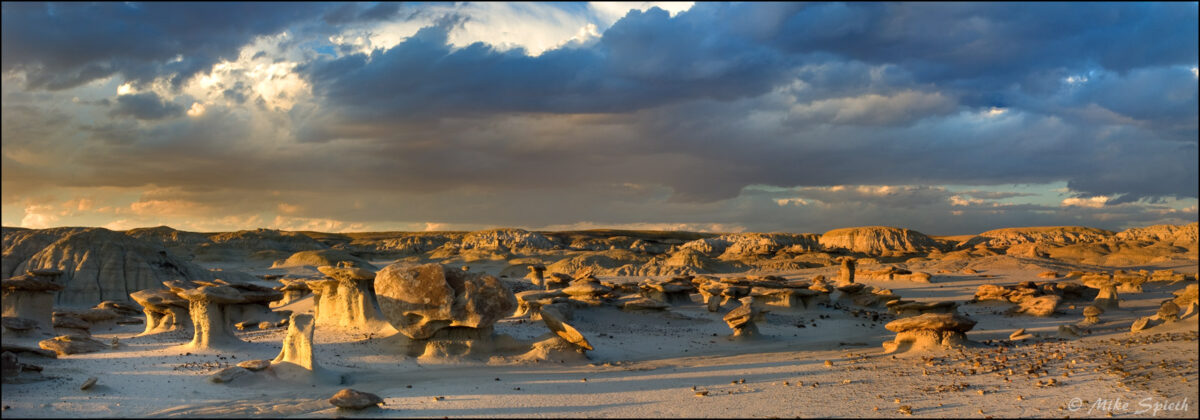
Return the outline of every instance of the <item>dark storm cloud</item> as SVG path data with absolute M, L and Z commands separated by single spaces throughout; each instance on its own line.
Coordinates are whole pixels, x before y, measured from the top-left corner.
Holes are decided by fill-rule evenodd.
M 354 3 L 348 3 L 338 6 L 321 17 L 325 23 L 332 25 L 341 25 L 353 23 L 380 21 L 384 21 L 402 17 L 401 6 L 399 2 L 381 2 L 369 7 L 363 8 L 360 4 Z
M 30 191 L 46 185 L 144 187 L 189 191 L 180 201 L 218 203 L 217 208 L 264 212 L 286 202 L 298 217 L 335 217 L 348 222 L 416 221 L 531 226 L 579 223 L 722 223 L 757 230 L 821 231 L 856 224 L 893 224 L 937 234 L 971 233 L 1002 226 L 1084 224 L 1113 229 L 1128 224 L 1195 217 L 1195 210 L 1167 215 L 1163 197 L 1195 198 L 1198 190 L 1197 144 L 1196 13 L 1195 4 L 700 4 L 673 17 L 661 10 L 633 11 L 593 39 L 547 50 L 536 57 L 479 43 L 459 48 L 448 43 L 470 18 L 450 13 L 394 46 L 363 55 L 360 45 L 331 45 L 324 42 L 347 26 L 372 32 L 371 24 L 431 11 L 410 6 L 347 4 L 320 11 L 294 5 L 198 15 L 197 22 L 167 19 L 195 11 L 176 5 L 43 6 L 4 3 L 4 70 L 26 71 L 27 87 L 40 94 L 116 73 L 137 83 L 163 77 L 177 81 L 234 54 L 256 35 L 296 31 L 264 57 L 284 51 L 313 92 L 288 111 L 268 109 L 255 81 L 220 84 L 202 116 L 175 119 L 192 100 L 126 95 L 113 99 L 112 121 L 73 125 L 95 140 L 79 146 L 61 122 L 51 127 L 16 122 L 17 112 L 50 114 L 56 106 L 24 107 L 12 98 L 38 103 L 29 91 L 5 94 L 4 178 L 6 198 L 15 187 Z M 1027 197 L 1021 191 L 949 191 L 936 186 L 1064 183 L 1079 197 L 1112 196 L 1105 208 L 950 203 L 955 194 L 989 200 Z M 748 185 L 782 186 L 784 193 L 754 192 Z M 52 33 L 17 18 L 58 26 L 63 34 Z M 859 185 L 917 185 L 891 190 L 854 188 Z M 45 165 L 66 156 L 69 164 Z
M 152 92 L 130 94 L 118 96 L 115 102 L 115 106 L 109 112 L 110 116 L 123 117 L 131 117 L 143 120 L 157 120 L 167 118 L 177 117 L 183 114 L 184 110 L 182 106 L 173 102 L 167 101 Z
M 7 71 L 23 71 L 26 75 L 26 88 L 62 90 L 116 74 L 140 84 L 166 75 L 177 86 L 198 72 L 206 71 L 222 59 L 235 58 L 240 48 L 258 36 L 280 32 L 291 23 L 320 13 L 326 6 L 316 4 L 218 3 L 14 3 L 4 2 L 2 16 L 2 70 Z
M 498 51 L 480 42 L 457 50 L 447 44 L 447 33 L 457 23 L 453 21 L 421 29 L 416 35 L 385 51 L 318 61 L 300 69 L 314 85 L 315 92 L 347 111 L 347 117 L 372 121 L 464 115 L 498 112 L 626 112 L 678 101 L 701 98 L 731 99 L 762 94 L 785 79 L 788 57 L 724 30 L 717 16 L 688 12 L 673 18 L 657 7 L 644 13 L 634 11 L 613 25 L 593 47 L 551 49 L 537 57 L 528 57 L 523 50 Z

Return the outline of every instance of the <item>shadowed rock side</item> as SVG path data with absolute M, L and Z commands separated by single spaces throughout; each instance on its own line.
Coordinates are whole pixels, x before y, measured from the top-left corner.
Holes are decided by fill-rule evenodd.
M 211 280 L 215 278 L 213 272 L 174 256 L 160 245 L 101 228 L 71 229 L 62 228 L 45 230 L 60 237 L 40 247 L 48 238 L 42 231 L 17 232 L 4 238 L 6 244 L 4 258 L 7 275 L 28 270 L 44 269 L 61 270 L 63 274 L 58 282 L 66 287 L 58 295 L 54 303 L 62 305 L 92 305 L 104 300 L 129 301 L 129 293 L 140 290 L 160 288 L 163 281 L 182 279 Z M 242 279 L 250 276 L 241 273 L 225 272 L 221 275 L 233 279 Z

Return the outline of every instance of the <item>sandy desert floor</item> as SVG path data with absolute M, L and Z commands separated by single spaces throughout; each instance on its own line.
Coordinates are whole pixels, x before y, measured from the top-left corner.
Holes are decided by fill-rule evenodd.
M 1004 305 L 962 304 L 958 311 L 979 322 L 966 336 L 975 344 L 962 350 L 884 355 L 880 343 L 895 336 L 860 310 L 832 306 L 806 311 L 773 310 L 759 326 L 764 338 L 734 341 L 721 318 L 733 305 L 711 314 L 694 294 L 692 304 L 677 305 L 665 312 L 633 313 L 606 306 L 576 310 L 572 323 L 595 347 L 586 361 L 524 363 L 502 358 L 487 360 L 418 360 L 390 348 L 387 339 L 373 339 L 317 328 L 315 338 L 315 361 L 347 378 L 347 385 L 302 385 L 260 379 L 224 384 L 211 383 L 206 376 L 244 360 L 274 358 L 279 352 L 285 328 L 238 332 L 246 344 L 233 351 L 197 355 L 178 347 L 191 337 L 141 336 L 141 324 L 93 329 L 93 336 L 103 341 L 120 340 L 116 349 L 51 359 L 21 359 L 44 367 L 45 381 L 3 386 L 3 417 L 768 417 L 904 417 L 903 406 L 922 417 L 1197 417 L 1197 316 L 1132 334 L 1128 329 L 1136 318 L 1154 314 L 1161 301 L 1186 284 L 1146 283 L 1144 293 L 1122 295 L 1121 310 L 1107 312 L 1083 339 L 1058 339 L 1057 326 L 1080 321 L 1086 302 L 1064 302 L 1061 314 L 1045 318 L 1003 315 Z M 1011 284 L 1034 279 L 1045 267 L 1000 265 L 991 268 L 976 266 L 979 274 L 937 274 L 930 283 L 864 280 L 858 282 L 890 289 L 907 300 L 967 302 L 980 284 Z M 348 412 L 330 406 L 327 398 L 345 386 L 382 396 L 383 407 Z M 494 332 L 528 340 L 548 332 L 543 322 L 509 317 L 496 325 Z M 836 266 L 778 273 L 788 279 L 835 274 Z M 1036 337 L 1014 343 L 1007 338 L 1017 328 L 1026 328 Z M 311 297 L 286 307 L 298 312 L 311 310 Z M 1196 265 L 1154 266 L 1195 274 Z M 85 392 L 79 385 L 94 375 L 99 383 Z M 601 278 L 605 280 L 636 281 L 643 278 Z

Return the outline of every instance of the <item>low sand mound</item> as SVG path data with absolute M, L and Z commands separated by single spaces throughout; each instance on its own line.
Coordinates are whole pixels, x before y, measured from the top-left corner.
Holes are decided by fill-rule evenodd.
M 998 229 L 984 232 L 959 244 L 958 249 L 971 249 L 982 243 L 991 248 L 1007 248 L 1012 246 L 1031 243 L 1054 244 L 1062 245 L 1103 241 L 1112 237 L 1114 232 L 1100 229 L 1078 226 L 1051 226 L 1047 227 L 1030 227 Z
M 13 274 L 36 269 L 52 269 L 64 271 L 59 281 L 67 287 L 57 295 L 56 304 L 80 304 L 93 305 L 103 300 L 129 301 L 130 292 L 148 289 L 161 289 L 163 281 L 183 279 L 210 280 L 217 276 L 212 272 L 177 257 L 157 243 L 142 240 L 102 228 L 81 229 L 61 228 L 47 230 L 41 234 L 34 232 L 21 232 L 31 234 L 5 236 L 4 264 L 6 268 L 12 263 Z M 247 274 L 235 272 L 220 272 L 219 276 L 241 281 Z M 16 250 L 26 251 L 41 245 L 35 253 L 23 259 Z M 53 242 L 43 245 L 45 238 L 67 233 Z M 11 239 L 13 252 L 8 252 Z
M 846 228 L 831 230 L 821 235 L 819 241 L 822 246 L 827 249 L 841 249 L 873 255 L 884 255 L 896 253 L 912 253 L 927 252 L 941 249 L 942 243 L 919 232 L 908 229 L 882 226 Z
M 278 268 L 308 266 L 316 267 L 325 266 L 338 266 L 340 262 L 345 262 L 352 265 L 350 266 L 372 270 L 378 269 L 365 260 L 344 251 L 331 249 L 326 250 L 302 251 L 293 254 L 285 260 L 276 261 L 271 268 Z

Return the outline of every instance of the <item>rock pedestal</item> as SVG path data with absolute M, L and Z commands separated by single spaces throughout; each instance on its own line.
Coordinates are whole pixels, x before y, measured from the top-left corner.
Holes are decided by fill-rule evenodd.
M 233 321 L 229 317 L 225 306 L 241 302 L 243 298 L 241 293 L 237 289 L 227 286 L 201 286 L 196 288 L 182 290 L 177 294 L 189 302 L 189 312 L 194 329 L 193 339 L 187 346 L 197 349 L 203 349 L 226 346 L 242 342 L 233 332 Z
M 168 290 L 152 289 L 131 293 L 130 297 L 142 307 L 146 317 L 145 328 L 142 335 L 173 331 L 182 331 L 190 328 L 191 323 L 188 311 L 188 301 Z
M 963 345 L 967 342 L 965 333 L 976 325 L 976 321 L 959 314 L 941 314 L 928 313 L 917 316 L 895 320 L 885 325 L 887 329 L 897 333 L 896 339 L 884 342 L 883 346 L 886 353 L 892 353 L 913 350 L 924 350 L 955 347 Z
M 740 300 L 742 305 L 734 309 L 724 316 L 723 319 L 732 330 L 734 338 L 745 338 L 760 336 L 756 323 L 766 311 L 761 310 L 753 304 L 753 297 L 745 297 Z
M 839 276 L 836 285 L 839 286 L 843 286 L 854 283 L 856 262 L 855 258 L 847 257 L 842 257 L 837 260 L 840 262 L 841 266 L 839 270 Z
M 52 309 L 56 293 L 65 287 L 55 282 L 62 273 L 58 270 L 33 270 L 19 276 L 3 280 L 0 284 L 2 291 L 2 298 L 3 316 L 28 319 L 36 323 L 34 330 L 45 332 L 52 332 Z
M 307 286 L 315 293 L 316 323 L 323 327 L 336 327 L 371 331 L 379 329 L 384 321 L 376 294 L 376 290 L 372 287 L 377 275 L 365 269 L 354 267 L 343 267 L 323 266 L 318 268 L 327 278 L 322 280 L 308 281 Z

